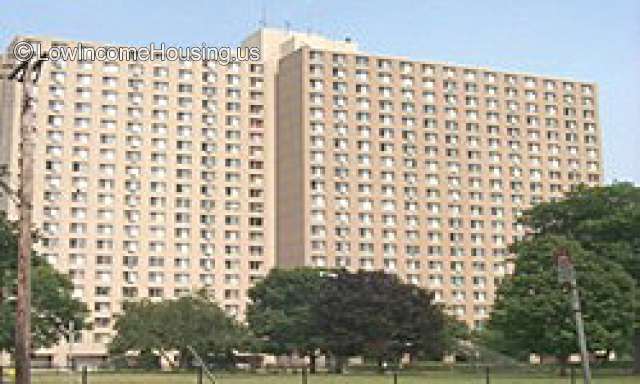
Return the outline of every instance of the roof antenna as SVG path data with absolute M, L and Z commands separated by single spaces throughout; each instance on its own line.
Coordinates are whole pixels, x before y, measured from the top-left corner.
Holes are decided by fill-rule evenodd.
M 266 4 L 264 3 L 262 4 L 261 15 L 260 24 L 262 28 L 266 28 L 267 24 L 267 15 Z
M 290 32 L 291 28 L 291 24 L 287 19 L 285 22 L 285 28 L 287 32 Z

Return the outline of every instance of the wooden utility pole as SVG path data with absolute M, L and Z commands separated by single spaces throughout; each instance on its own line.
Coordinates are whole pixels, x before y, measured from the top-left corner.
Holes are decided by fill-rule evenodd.
M 19 225 L 17 292 L 15 345 L 16 384 L 31 384 L 31 361 L 30 357 L 31 349 L 31 257 L 33 245 L 31 228 L 32 216 L 34 141 L 36 132 L 35 101 L 35 89 L 44 59 L 37 57 L 35 61 L 20 62 L 9 76 L 9 80 L 16 80 L 22 83 L 21 124 L 20 170 L 19 207 L 20 216 Z

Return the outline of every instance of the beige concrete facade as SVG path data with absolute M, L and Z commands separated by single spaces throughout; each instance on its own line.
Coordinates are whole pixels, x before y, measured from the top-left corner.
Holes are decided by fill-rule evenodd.
M 434 290 L 438 299 L 471 325 L 480 326 L 487 317 L 497 281 L 508 272 L 506 245 L 523 232 L 512 223 L 520 211 L 535 202 L 559 197 L 574 183 L 600 184 L 602 177 L 596 86 L 589 83 L 371 55 L 360 52 L 354 43 L 264 28 L 248 37 L 241 45 L 261 47 L 262 60 L 228 65 L 186 61 L 46 63 L 38 89 L 34 208 L 34 225 L 43 234 L 37 250 L 74 281 L 74 294 L 89 304 L 94 330 L 83 332 L 82 339 L 42 353 L 61 366 L 70 347 L 76 357 L 102 356 L 123 301 L 144 298 L 171 299 L 205 287 L 227 312 L 242 318 L 249 287 L 277 264 L 377 269 L 396 272 L 407 280 Z M 3 80 L 0 95 L 0 163 L 7 165 L 10 185 L 18 187 L 19 86 Z M 16 219 L 15 203 L 0 195 L 0 208 Z M 24 37 L 43 46 L 76 42 L 36 37 Z M 13 64 L 10 55 L 3 56 L 4 72 Z
M 34 224 L 43 234 L 37 250 L 57 268 L 69 274 L 74 286 L 74 295 L 84 300 L 92 311 L 93 330 L 84 332 L 81 339 L 71 347 L 75 356 L 105 354 L 104 344 L 112 335 L 111 327 L 123 301 L 143 298 L 170 299 L 203 288 L 229 313 L 242 317 L 248 287 L 257 279 L 261 279 L 274 264 L 274 191 L 274 168 L 266 165 L 273 147 L 273 117 L 265 109 L 265 103 L 273 99 L 273 91 L 265 83 L 263 62 L 240 62 L 226 66 L 215 63 L 169 61 L 131 62 L 70 62 L 46 63 L 38 88 L 34 207 Z M 3 117 L 2 131 L 13 139 L 1 142 L 15 154 L 19 126 L 10 113 Z M 46 48 L 50 44 L 74 44 L 74 42 L 26 37 Z M 17 156 L 9 155 L 12 184 L 17 186 Z M 17 85 L 5 81 L 2 88 L 20 97 Z M 4 103 L 4 109 L 16 113 L 18 103 Z M 8 208 L 9 216 L 16 218 L 15 206 Z
M 515 221 L 522 210 L 538 202 L 559 198 L 575 184 L 597 185 L 603 180 L 595 84 L 538 76 L 364 54 L 303 47 L 281 59 L 277 88 L 277 210 L 278 264 L 360 269 L 382 269 L 399 274 L 404 280 L 433 289 L 436 299 L 473 327 L 481 327 L 488 316 L 498 282 L 510 270 L 508 244 L 524 234 Z

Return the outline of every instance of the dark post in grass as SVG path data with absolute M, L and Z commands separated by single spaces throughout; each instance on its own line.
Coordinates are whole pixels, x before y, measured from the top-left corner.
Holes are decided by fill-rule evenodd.
M 398 376 L 397 372 L 394 371 L 393 376 L 393 382 L 394 384 L 398 384 Z
M 197 375 L 197 383 L 199 384 L 203 384 L 203 369 L 202 365 L 200 365 L 198 366 Z
M 570 369 L 571 384 L 576 384 L 576 377 L 575 370 L 575 366 L 572 365 Z
M 486 366 L 485 369 L 485 379 L 486 384 L 490 384 L 490 370 L 489 366 Z
M 302 384 L 307 384 L 308 380 L 307 373 L 307 368 L 305 367 L 303 367 L 301 371 L 301 376 Z
M 0 365 L 0 384 L 4 384 L 4 380 L 3 377 L 4 373 L 3 371 L 3 367 L 4 366 Z
M 82 384 L 88 384 L 88 371 L 87 366 L 83 366 L 82 369 Z

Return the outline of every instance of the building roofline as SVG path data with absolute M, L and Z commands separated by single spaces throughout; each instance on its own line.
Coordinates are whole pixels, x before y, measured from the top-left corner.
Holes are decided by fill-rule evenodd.
M 592 85 L 597 87 L 597 83 L 592 80 L 583 80 L 567 76 L 561 76 L 544 74 L 525 71 L 512 71 L 507 69 L 495 68 L 479 65 L 474 65 L 445 61 L 440 61 L 417 59 L 399 55 L 375 53 L 361 50 L 359 48 L 356 52 L 337 50 L 330 50 L 306 45 L 298 49 L 306 47 L 310 49 L 334 53 L 366 56 L 376 58 L 405 61 L 413 63 L 438 65 L 490 72 L 495 72 L 503 74 L 510 74 L 520 76 L 529 76 L 539 78 L 545 78 L 551 80 L 572 82 Z M 79 42 L 90 45 L 99 45 L 116 47 L 125 45 L 119 44 L 77 39 L 59 38 L 51 36 L 26 34 L 28 35 L 16 35 L 10 42 L 6 49 L 9 49 L 15 42 L 23 40 L 34 40 L 57 41 L 67 43 L 77 43 Z M 259 34 L 266 32 L 272 32 L 286 34 L 292 37 L 297 35 L 302 36 L 309 36 L 339 43 L 344 43 L 346 42 L 332 39 L 324 35 L 317 33 L 310 33 L 294 31 L 288 31 L 281 28 L 269 27 L 264 27 L 256 30 L 245 37 L 240 45 Z

